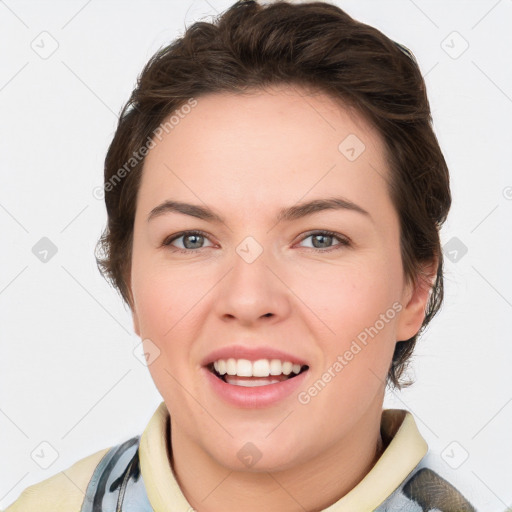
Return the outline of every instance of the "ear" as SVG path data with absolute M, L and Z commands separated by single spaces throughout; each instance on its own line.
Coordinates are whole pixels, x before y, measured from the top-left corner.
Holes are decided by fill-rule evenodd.
M 425 312 L 428 301 L 437 273 L 438 261 L 436 257 L 435 260 L 422 266 L 421 274 L 417 276 L 414 282 L 407 283 L 404 289 L 401 303 L 403 307 L 398 320 L 396 333 L 397 341 L 402 341 L 407 340 L 417 334 L 425 318 Z

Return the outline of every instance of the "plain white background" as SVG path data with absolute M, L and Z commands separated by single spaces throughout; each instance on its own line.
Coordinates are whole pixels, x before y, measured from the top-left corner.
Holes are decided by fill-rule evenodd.
M 140 340 L 133 332 L 130 314 L 114 290 L 101 278 L 94 261 L 94 247 L 106 222 L 105 204 L 92 193 L 102 182 L 103 160 L 115 128 L 118 114 L 144 64 L 155 51 L 178 36 L 195 20 L 218 14 L 233 3 L 225 0 L 152 1 L 48 1 L 43 3 L 9 0 L 0 3 L 0 173 L 0 225 L 2 237 L 0 259 L 0 509 L 9 505 L 24 488 L 70 466 L 80 458 L 141 433 L 161 399 L 146 368 L 134 354 Z M 451 172 L 453 207 L 441 234 L 446 258 L 446 297 L 443 309 L 419 342 L 412 371 L 417 384 L 401 393 L 389 392 L 384 406 L 410 409 L 431 449 L 455 461 L 449 469 L 453 483 L 463 478 L 481 497 L 481 510 L 503 510 L 512 504 L 512 442 L 512 378 L 511 374 L 512 262 L 512 65 L 512 1 L 342 0 L 334 2 L 355 18 L 374 26 L 414 51 L 426 80 L 436 131 Z M 44 236 L 51 240 L 57 252 L 44 263 L 33 253 Z

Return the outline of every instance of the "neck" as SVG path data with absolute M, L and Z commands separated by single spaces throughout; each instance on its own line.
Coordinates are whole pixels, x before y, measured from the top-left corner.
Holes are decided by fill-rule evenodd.
M 181 489 L 190 505 L 199 512 L 233 512 L 243 510 L 247 512 L 266 511 L 287 512 L 320 511 L 339 500 L 357 485 L 371 469 L 380 457 L 384 449 L 380 431 L 382 400 L 378 400 L 375 405 L 367 410 L 347 436 L 295 467 L 280 471 L 238 471 L 220 465 L 172 424 L 171 433 L 172 459 L 173 469 Z

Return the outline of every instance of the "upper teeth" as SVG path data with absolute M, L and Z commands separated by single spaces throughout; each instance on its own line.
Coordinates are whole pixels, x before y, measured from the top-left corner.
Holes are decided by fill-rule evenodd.
M 238 359 L 230 358 L 226 360 L 222 359 L 218 360 L 213 363 L 215 370 L 222 375 L 226 374 L 231 375 L 235 375 L 243 377 L 266 377 L 270 375 L 288 375 L 292 372 L 297 375 L 301 370 L 301 365 L 287 361 L 283 361 L 275 359 L 270 360 L 266 359 L 260 359 L 252 362 L 246 359 Z

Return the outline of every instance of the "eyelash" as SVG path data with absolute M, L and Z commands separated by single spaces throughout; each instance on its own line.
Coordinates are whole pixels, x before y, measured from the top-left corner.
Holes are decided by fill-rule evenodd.
M 302 242 L 308 238 L 317 235 L 324 235 L 332 237 L 338 240 L 339 243 L 329 248 L 325 249 L 310 247 L 304 247 L 317 252 L 330 252 L 345 247 L 351 246 L 351 241 L 347 238 L 342 236 L 335 232 L 327 230 L 317 230 L 315 231 L 309 232 L 298 242 Z M 165 239 L 162 245 L 168 247 L 172 252 L 176 252 L 189 254 L 200 251 L 202 249 L 206 249 L 206 247 L 195 249 L 183 249 L 172 246 L 171 243 L 180 238 L 192 235 L 201 236 L 208 239 L 208 235 L 204 232 L 199 230 L 190 230 L 188 231 L 183 231 Z

